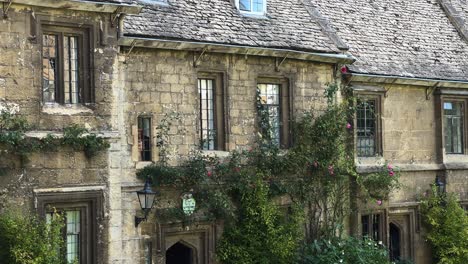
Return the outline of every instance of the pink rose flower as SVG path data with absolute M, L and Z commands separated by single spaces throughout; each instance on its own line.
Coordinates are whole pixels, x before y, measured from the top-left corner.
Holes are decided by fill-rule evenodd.
M 389 171 L 389 176 L 394 176 L 395 172 L 394 174 L 394 171 Z
M 353 126 L 349 123 L 347 123 L 346 126 L 347 129 L 351 129 L 352 127 Z
M 341 69 L 341 73 L 343 74 L 347 74 L 348 72 L 348 67 L 346 66 L 342 66 Z
M 393 168 L 391 164 L 388 164 L 387 168 L 389 169 L 387 170 L 392 170 Z
M 377 205 L 381 206 L 382 204 L 382 200 L 377 200 Z
M 212 172 L 210 171 L 208 171 L 207 174 L 208 177 L 211 177 L 212 176 Z

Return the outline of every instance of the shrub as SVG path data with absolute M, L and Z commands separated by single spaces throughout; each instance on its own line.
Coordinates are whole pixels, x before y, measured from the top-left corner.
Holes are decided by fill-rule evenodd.
M 385 247 L 368 238 L 361 239 L 350 237 L 345 239 L 335 238 L 328 240 L 316 240 L 313 242 L 304 246 L 299 256 L 298 264 L 332 264 L 336 263 L 351 264 L 390 264 L 388 257 L 388 252 Z
M 299 214 L 293 213 L 289 220 L 282 217 L 277 206 L 272 203 L 268 198 L 268 188 L 266 184 L 259 180 L 254 188 L 250 189 L 243 194 L 240 202 L 239 209 L 235 223 L 229 223 L 218 246 L 217 253 L 218 257 L 222 263 L 229 264 L 245 264 L 254 263 L 263 264 L 276 263 L 280 264 L 285 263 L 290 263 L 298 245 L 298 240 L 301 236 L 298 233 L 299 228 L 297 219 L 293 217 Z
M 64 264 L 65 262 L 61 254 L 62 250 L 63 242 L 61 234 L 62 223 L 60 217 L 57 217 L 49 224 L 35 216 L 24 216 L 14 215 L 10 213 L 5 213 L 0 216 L 0 263 L 17 264 Z
M 427 238 L 432 248 L 433 254 L 438 263 L 447 264 L 462 264 L 467 263 L 468 257 L 468 216 L 458 202 L 456 198 L 453 194 L 442 195 L 438 195 L 433 187 L 432 195 L 422 200 L 421 205 L 421 212 L 423 217 L 423 221 L 427 229 Z

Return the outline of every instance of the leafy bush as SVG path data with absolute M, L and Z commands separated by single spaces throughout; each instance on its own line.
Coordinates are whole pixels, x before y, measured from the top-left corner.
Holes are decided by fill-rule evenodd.
M 351 264 L 390 264 L 388 257 L 388 252 L 385 247 L 368 238 L 361 239 L 350 237 L 345 239 L 335 238 L 328 240 L 316 240 L 313 242 L 304 246 L 299 256 L 298 264 L 332 264 L 336 263 Z
M 433 187 L 432 195 L 422 200 L 421 205 L 421 211 L 424 223 L 428 230 L 427 239 L 431 245 L 434 256 L 439 263 L 446 264 L 462 264 L 467 263 L 468 257 L 468 216 L 457 201 L 456 197 L 452 194 L 442 195 L 438 195 Z
M 34 216 L 19 216 L 8 213 L 0 215 L 0 263 L 17 264 L 60 264 L 65 263 L 63 256 L 61 255 L 63 243 L 61 233 L 62 223 L 60 217 L 56 217 L 52 222 L 48 224 Z
M 268 194 L 268 186 L 260 180 L 256 182 L 256 187 L 251 189 L 242 195 L 236 221 L 227 225 L 217 249 L 217 254 L 221 262 L 227 264 L 243 264 L 256 263 L 261 264 L 280 263 L 290 263 L 298 245 L 298 239 L 300 239 L 297 213 L 291 214 L 289 220 L 282 217 L 276 205 L 269 201 Z

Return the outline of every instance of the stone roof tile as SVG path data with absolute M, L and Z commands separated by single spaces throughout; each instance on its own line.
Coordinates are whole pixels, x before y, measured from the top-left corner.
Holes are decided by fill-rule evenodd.
M 266 17 L 251 17 L 241 14 L 230 0 L 169 0 L 169 4 L 151 4 L 146 1 L 139 2 L 145 5 L 140 15 L 127 16 L 125 20 L 125 36 L 138 36 L 196 41 L 261 47 L 289 49 L 336 53 L 340 52 L 334 42 L 325 34 L 317 21 L 312 18 L 301 0 L 268 0 Z
M 437 0 L 326 0 L 305 0 L 310 2 L 324 17 L 329 20 L 340 38 L 350 47 L 349 52 L 358 59 L 354 64 L 349 66 L 351 71 L 362 73 L 436 79 L 468 80 L 468 44 L 460 35 L 450 21 Z

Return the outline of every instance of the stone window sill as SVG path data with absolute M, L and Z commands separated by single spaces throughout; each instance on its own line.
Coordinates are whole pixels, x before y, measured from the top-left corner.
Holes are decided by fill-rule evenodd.
M 87 114 L 94 114 L 93 110 L 83 105 L 79 104 L 64 104 L 64 105 L 56 103 L 45 103 L 42 108 L 42 112 L 47 114 L 54 115 L 70 115 L 68 116 Z
M 229 156 L 230 152 L 226 151 L 212 150 L 202 150 L 202 154 L 203 154 L 207 156 L 214 157 L 225 158 Z
M 150 161 L 138 161 L 136 164 L 135 168 L 138 170 L 140 169 L 144 169 L 143 168 L 154 164 L 154 162 Z

